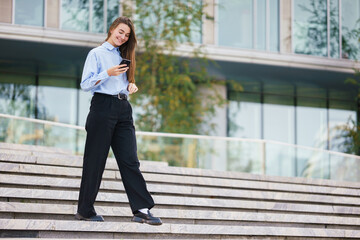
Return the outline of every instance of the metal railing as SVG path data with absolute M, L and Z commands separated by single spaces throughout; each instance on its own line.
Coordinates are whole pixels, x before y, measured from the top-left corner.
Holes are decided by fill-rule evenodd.
M 210 136 L 136 131 L 139 159 L 168 162 L 172 166 L 178 166 L 230 171 L 235 171 L 277 176 L 304 177 L 351 181 L 360 181 L 360 160 L 359 156 L 274 141 L 268 140 Z M 84 127 L 61 123 L 15 116 L 0 113 L 0 141 L 4 142 L 48 146 L 56 147 L 70 150 L 75 154 L 83 154 L 86 133 Z

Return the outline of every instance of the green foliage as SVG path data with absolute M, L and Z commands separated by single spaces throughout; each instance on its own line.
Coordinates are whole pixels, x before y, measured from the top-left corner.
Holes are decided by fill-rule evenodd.
M 349 118 L 346 124 L 337 126 L 333 129 L 339 133 L 335 136 L 334 140 L 340 140 L 340 141 L 337 147 L 344 153 L 355 154 L 359 155 L 360 145 L 360 127 L 353 119 Z
M 136 82 L 141 92 L 132 96 L 132 100 L 137 105 L 142 107 L 142 111 L 136 115 L 139 120 L 137 124 L 140 129 L 146 131 L 150 131 L 200 134 L 200 126 L 211 118 L 216 106 L 223 104 L 225 101 L 216 90 L 215 81 L 207 72 L 208 61 L 200 44 L 191 43 L 196 36 L 201 36 L 201 24 L 204 14 L 204 5 L 198 0 L 133 0 L 124 2 L 124 15 L 132 18 L 135 24 L 139 47 L 137 54 Z M 200 89 L 206 89 L 211 93 L 211 97 L 201 93 Z

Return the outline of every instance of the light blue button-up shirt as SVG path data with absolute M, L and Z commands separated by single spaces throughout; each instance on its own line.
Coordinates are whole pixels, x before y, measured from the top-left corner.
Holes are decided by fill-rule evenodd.
M 128 81 L 126 73 L 123 73 L 117 76 L 109 76 L 107 72 L 108 69 L 116 65 L 119 65 L 122 59 L 118 48 L 116 48 L 107 41 L 101 45 L 91 50 L 88 54 L 84 65 L 81 84 L 80 83 L 81 88 L 85 91 L 89 91 L 93 94 L 96 92 L 112 95 L 115 95 L 119 93 L 125 93 L 128 97 L 129 93 L 127 90 L 128 85 Z M 95 83 L 100 80 L 98 84 Z

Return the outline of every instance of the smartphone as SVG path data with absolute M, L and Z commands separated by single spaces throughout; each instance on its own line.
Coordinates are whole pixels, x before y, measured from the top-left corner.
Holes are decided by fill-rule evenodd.
M 130 65 L 131 61 L 127 59 L 123 59 L 120 64 L 120 65 L 125 64 L 128 66 L 126 67 L 130 67 Z

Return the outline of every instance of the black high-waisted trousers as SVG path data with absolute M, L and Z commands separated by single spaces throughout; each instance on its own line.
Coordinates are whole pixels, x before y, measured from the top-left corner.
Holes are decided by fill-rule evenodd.
M 151 209 L 154 205 L 154 201 L 147 189 L 145 181 L 139 169 L 140 164 L 137 155 L 137 149 L 135 131 L 132 115 L 132 109 L 130 103 L 126 100 L 121 100 L 113 96 L 95 93 L 92 99 L 90 108 L 85 127 L 87 133 L 83 163 L 83 169 L 78 204 L 78 212 L 84 217 L 90 217 L 96 215 L 94 204 L 96 197 L 98 193 L 103 174 L 108 153 L 111 146 L 117 162 L 126 193 L 128 197 L 131 209 L 133 213 L 142 208 L 147 208 Z

